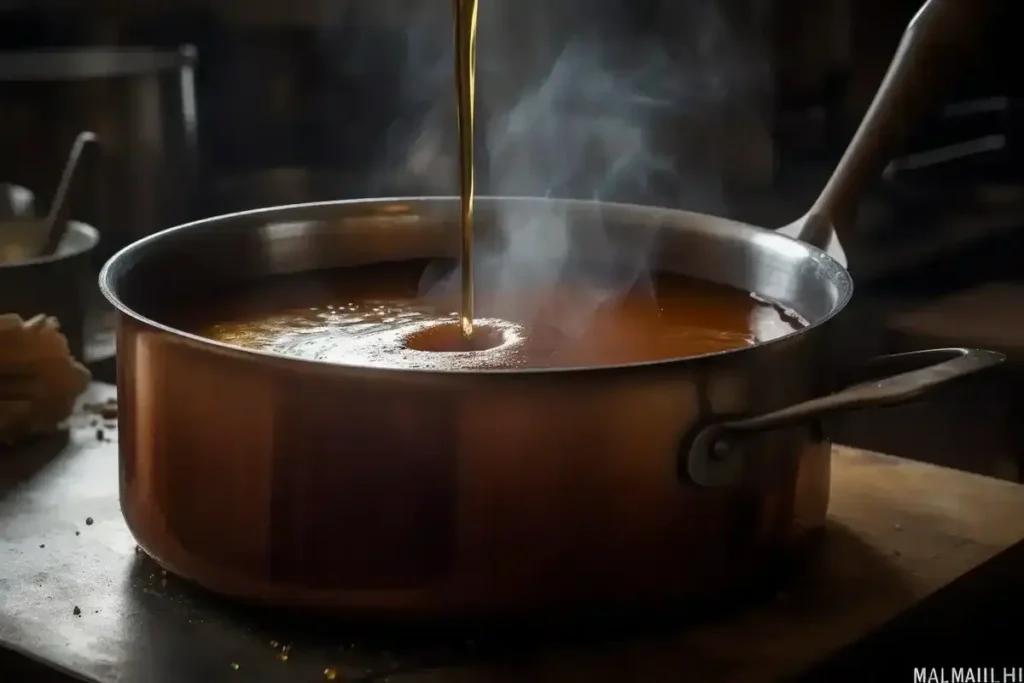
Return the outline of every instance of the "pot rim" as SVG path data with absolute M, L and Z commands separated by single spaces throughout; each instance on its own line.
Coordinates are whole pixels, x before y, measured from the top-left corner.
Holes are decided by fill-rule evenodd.
M 413 204 L 428 202 L 449 202 L 457 204 L 460 198 L 453 196 L 401 196 L 348 199 L 272 206 L 212 216 L 165 229 L 142 238 L 117 251 L 103 266 L 98 277 L 100 292 L 120 314 L 179 339 L 241 360 L 271 362 L 297 369 L 310 368 L 409 377 L 452 376 L 529 376 L 559 374 L 588 374 L 657 368 L 704 361 L 722 357 L 730 357 L 789 342 L 824 325 L 845 309 L 853 295 L 854 283 L 847 270 L 823 250 L 776 231 L 717 216 L 664 207 L 592 200 L 509 196 L 477 196 L 477 201 L 506 202 L 519 200 L 556 202 L 564 205 L 584 207 L 597 205 L 625 212 L 653 213 L 676 221 L 708 219 L 730 222 L 747 230 L 770 233 L 801 246 L 827 262 L 838 275 L 841 293 L 833 309 L 816 321 L 784 335 L 747 347 L 683 357 L 628 363 L 583 366 L 508 368 L 401 368 L 300 358 L 269 351 L 246 348 L 207 338 L 166 325 L 141 314 L 123 302 L 112 284 L 114 270 L 133 254 L 145 249 L 147 245 L 172 234 L 242 217 L 271 217 L 301 210 L 322 209 L 360 204 Z

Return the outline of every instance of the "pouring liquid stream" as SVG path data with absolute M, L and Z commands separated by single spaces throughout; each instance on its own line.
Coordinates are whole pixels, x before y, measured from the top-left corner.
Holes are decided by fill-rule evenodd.
M 475 170 L 474 166 L 475 116 L 475 83 L 478 0 L 452 0 L 455 49 L 455 80 L 457 104 L 456 108 L 459 137 L 460 236 L 461 295 L 460 326 L 463 341 L 472 339 L 474 326 L 474 271 L 473 266 Z

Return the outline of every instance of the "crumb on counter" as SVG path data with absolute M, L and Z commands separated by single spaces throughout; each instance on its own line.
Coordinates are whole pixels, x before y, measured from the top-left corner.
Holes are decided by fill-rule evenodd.
M 113 421 L 117 419 L 118 415 L 118 404 L 116 398 L 110 398 L 103 402 L 99 403 L 87 403 L 82 407 L 86 412 L 93 415 L 97 415 L 104 420 L 109 421 Z

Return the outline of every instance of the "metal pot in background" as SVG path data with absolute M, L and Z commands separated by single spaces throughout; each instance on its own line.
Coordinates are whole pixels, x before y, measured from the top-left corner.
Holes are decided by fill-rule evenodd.
M 322 88 L 309 82 L 316 80 L 316 68 L 306 57 L 311 37 L 304 35 L 297 38 L 292 32 L 261 28 L 251 28 L 244 31 L 224 31 L 219 37 L 215 54 L 203 62 L 204 77 L 197 96 L 203 103 L 204 158 L 210 160 L 211 172 L 219 172 L 223 169 L 249 169 L 280 164 L 296 158 L 305 158 L 305 138 L 310 135 L 308 93 Z
M 223 213 L 229 213 L 277 205 L 285 205 L 324 201 L 358 195 L 358 189 L 351 187 L 356 179 L 342 172 L 295 167 L 278 167 L 225 176 L 214 181 L 208 198 L 204 198 L 203 212 L 213 215 Z
M 59 168 L 71 142 L 82 129 L 94 130 L 99 141 L 95 174 L 87 183 L 78 217 L 104 231 L 104 247 L 97 255 L 101 260 L 133 240 L 195 216 L 195 195 L 198 185 L 197 126 L 193 71 L 196 57 L 194 49 L 186 47 L 176 51 L 158 51 L 147 48 L 87 48 L 0 53 L 0 152 L 5 177 L 31 187 L 50 187 L 54 168 Z
M 5 247 L 17 246 L 18 242 L 32 242 L 40 232 L 46 232 L 40 219 L 21 217 L 15 220 L 0 220 L 0 313 L 16 313 L 26 320 L 41 313 L 57 318 L 71 353 L 77 359 L 85 361 L 86 312 L 96 289 L 92 255 L 100 241 L 99 233 L 95 228 L 77 221 L 70 221 L 55 255 L 33 258 L 5 259 Z
M 57 236 L 53 251 L 48 251 L 52 217 L 36 215 L 34 193 L 27 188 L 9 183 L 0 183 L 0 314 L 15 313 L 27 320 L 41 313 L 57 319 L 73 356 L 83 362 L 90 360 L 86 351 L 88 311 L 94 303 L 98 293 L 93 277 L 95 270 L 92 255 L 100 240 L 98 230 L 86 224 L 67 219 L 67 214 L 52 216 L 55 223 L 67 225 Z M 65 208 L 78 205 L 79 194 L 72 191 L 64 196 Z M 81 171 L 75 185 L 91 173 Z
M 203 215 L 215 215 L 268 207 L 374 196 L 431 196 L 437 194 L 411 178 L 406 178 L 398 173 L 385 181 L 367 174 L 315 168 L 283 166 L 224 176 L 211 182 L 211 191 L 203 198 L 202 211 Z

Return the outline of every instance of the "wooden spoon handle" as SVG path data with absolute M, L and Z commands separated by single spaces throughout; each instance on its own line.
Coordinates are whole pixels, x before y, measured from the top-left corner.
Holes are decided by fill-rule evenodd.
M 833 228 L 843 242 L 854 237 L 848 233 L 858 205 L 871 183 L 876 181 L 891 154 L 905 141 L 908 131 L 930 107 L 942 86 L 950 81 L 963 63 L 962 57 L 976 41 L 986 24 L 988 16 L 1004 4 L 1005 0 L 927 0 L 905 30 L 891 64 L 865 116 L 828 183 L 804 219 L 798 234 L 798 238 L 821 248 L 827 247 Z

